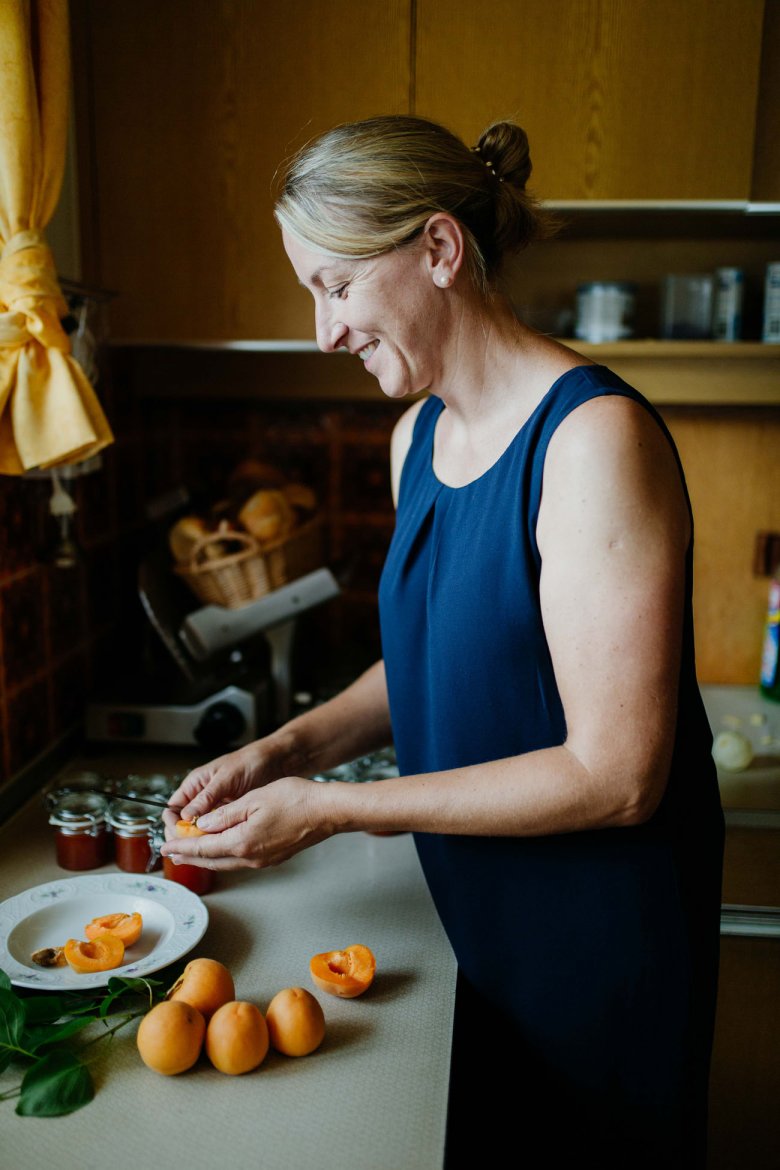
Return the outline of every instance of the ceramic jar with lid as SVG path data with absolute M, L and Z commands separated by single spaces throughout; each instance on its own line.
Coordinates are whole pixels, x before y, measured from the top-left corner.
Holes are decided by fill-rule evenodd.
M 107 863 L 109 851 L 109 837 L 106 825 L 107 800 L 94 792 L 65 792 L 50 802 L 49 823 L 55 830 L 57 862 L 64 869 L 80 871 L 95 869 Z

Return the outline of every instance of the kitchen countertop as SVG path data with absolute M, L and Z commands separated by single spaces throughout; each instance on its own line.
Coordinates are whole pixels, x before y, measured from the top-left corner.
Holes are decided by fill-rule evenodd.
M 135 1046 L 135 1024 L 94 1048 L 96 1096 L 83 1110 L 62 1118 L 42 1119 L 16 1117 L 12 1100 L 1 1102 L 3 1165 L 21 1170 L 58 1165 L 94 1170 L 136 1170 L 143 1165 L 186 1165 L 189 1170 L 208 1170 L 227 1161 L 236 1170 L 297 1170 L 310 1165 L 333 1167 L 345 1161 L 366 1170 L 435 1170 L 443 1159 L 456 964 L 422 877 L 411 834 L 383 837 L 359 833 L 336 836 L 271 870 L 218 874 L 214 891 L 203 898 L 210 914 L 207 932 L 188 957 L 209 956 L 223 961 L 234 975 L 237 998 L 253 1000 L 264 1010 L 276 990 L 300 984 L 316 994 L 326 1013 L 327 1034 L 321 1049 L 305 1058 L 287 1058 L 271 1052 L 258 1070 L 240 1077 L 223 1076 L 203 1058 L 191 1071 L 172 1078 L 158 1075 L 143 1066 Z M 73 875 L 56 866 L 52 836 L 38 795 L 0 829 L 0 901 L 35 885 Z M 315 991 L 307 967 L 311 955 L 357 942 L 370 946 L 377 956 L 377 976 L 370 990 L 358 999 L 343 1000 Z M 18 1068 L 0 1076 L 0 1091 L 19 1082 Z

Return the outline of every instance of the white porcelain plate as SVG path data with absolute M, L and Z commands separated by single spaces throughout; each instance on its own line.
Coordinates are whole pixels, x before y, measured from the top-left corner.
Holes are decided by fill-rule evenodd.
M 177 960 L 195 946 L 202 937 L 208 924 L 208 911 L 200 898 L 180 884 L 150 875 L 111 872 L 97 875 L 90 874 L 51 882 L 29 889 L 0 904 L 0 968 L 20 987 L 58 991 L 101 988 L 114 976 L 136 977 L 148 975 Z M 112 970 L 91 974 L 78 974 L 69 967 L 43 968 L 35 964 L 29 956 L 38 949 L 62 945 L 70 938 L 85 939 L 85 926 L 95 917 L 117 912 L 140 913 L 144 922 L 140 939 L 126 950 L 124 964 Z

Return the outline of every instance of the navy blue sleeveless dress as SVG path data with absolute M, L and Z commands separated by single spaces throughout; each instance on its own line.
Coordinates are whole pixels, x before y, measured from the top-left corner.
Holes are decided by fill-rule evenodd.
M 603 1165 L 645 1165 L 634 1145 L 641 1134 L 648 1163 L 661 1154 L 669 1167 L 684 1144 L 680 1165 L 702 1166 L 706 1089 L 716 996 L 723 825 L 710 733 L 695 674 L 691 601 L 692 546 L 687 555 L 687 582 L 676 742 L 667 790 L 654 816 L 641 826 L 521 838 L 415 834 L 416 845 L 427 882 L 458 961 L 460 982 L 456 1028 L 466 1037 L 453 1077 L 465 1090 L 451 1108 L 451 1127 L 476 1100 L 492 1112 L 490 1134 L 500 1133 L 508 1109 L 527 1139 L 568 1151 L 567 1131 L 580 1155 L 595 1147 Z M 660 416 L 644 398 L 604 366 L 580 366 L 559 377 L 496 463 L 474 482 L 456 489 L 442 484 L 433 473 L 433 438 L 443 403 L 433 396 L 422 405 L 402 472 L 396 526 L 379 587 L 381 630 L 395 747 L 402 776 L 451 769 L 559 745 L 566 737 L 566 724 L 542 621 L 539 597 L 541 559 L 535 536 L 546 450 L 558 425 L 576 406 L 601 395 L 624 395 L 644 405 L 675 447 Z M 487 1034 L 511 1060 L 511 1077 L 497 1077 Z M 470 1025 L 457 1022 L 470 1006 Z

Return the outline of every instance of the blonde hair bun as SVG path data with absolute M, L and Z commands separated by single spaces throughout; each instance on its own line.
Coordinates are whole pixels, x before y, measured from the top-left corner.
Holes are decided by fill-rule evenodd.
M 312 141 L 294 156 L 283 175 L 274 213 L 281 227 L 312 249 L 331 257 L 369 258 L 410 243 L 421 232 L 431 215 L 440 210 L 454 216 L 463 228 L 466 241 L 466 268 L 475 286 L 488 296 L 506 255 L 554 232 L 554 221 L 525 189 L 531 166 L 527 135 L 511 122 L 497 122 L 484 132 L 476 148 L 470 148 L 456 135 L 437 122 L 411 115 L 385 115 L 335 127 Z

